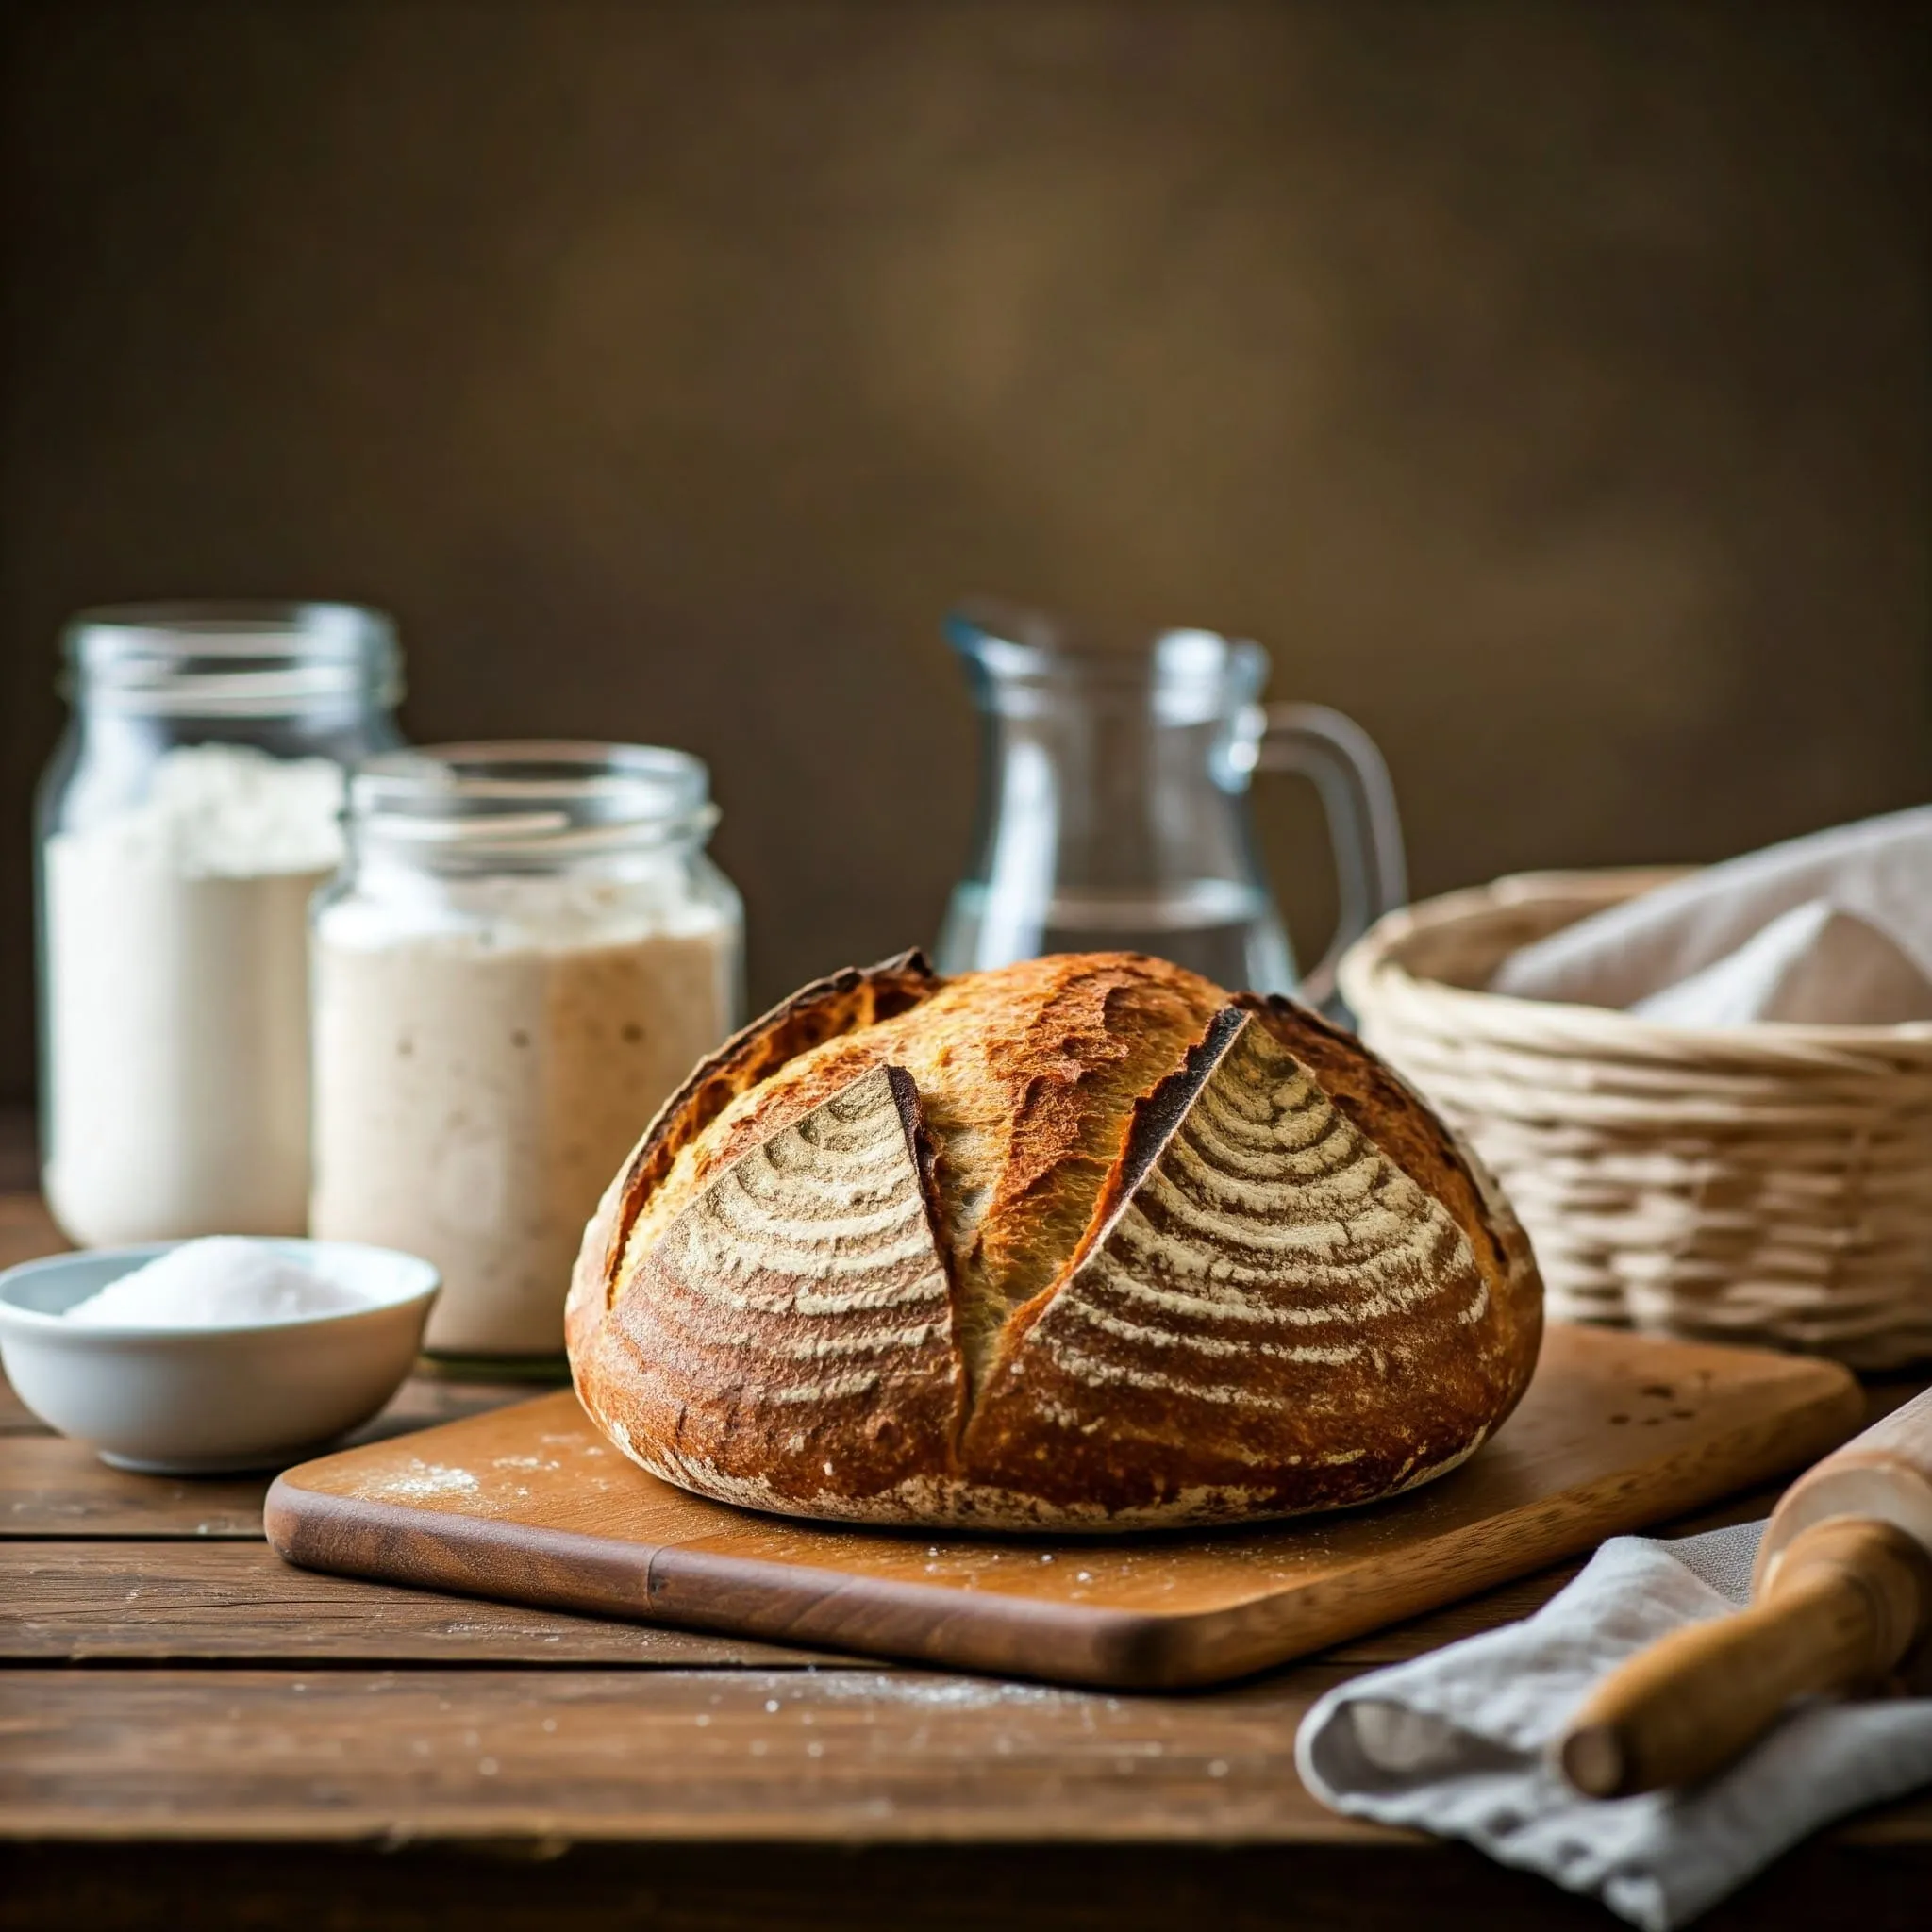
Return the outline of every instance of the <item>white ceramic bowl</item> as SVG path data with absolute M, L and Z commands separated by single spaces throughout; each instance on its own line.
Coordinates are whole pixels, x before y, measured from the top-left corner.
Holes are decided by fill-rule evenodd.
M 370 1418 L 387 1403 L 414 1363 L 439 1276 L 431 1263 L 405 1253 L 354 1243 L 288 1239 L 272 1242 L 297 1262 L 365 1297 L 367 1307 L 240 1326 L 175 1328 L 97 1325 L 67 1322 L 64 1310 L 175 1244 L 163 1243 L 60 1255 L 0 1272 L 0 1362 L 22 1402 L 50 1427 L 94 1443 L 103 1459 L 118 1467 L 154 1473 L 204 1474 L 284 1465 Z

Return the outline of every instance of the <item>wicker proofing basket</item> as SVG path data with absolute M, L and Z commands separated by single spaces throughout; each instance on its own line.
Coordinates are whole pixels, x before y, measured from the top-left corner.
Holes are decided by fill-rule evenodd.
M 1932 1356 L 1932 1025 L 1830 1026 L 1764 1024 L 1723 1031 L 1659 1025 L 1616 1010 L 1496 996 L 1477 990 L 1512 949 L 1680 874 L 1650 871 L 1517 875 L 1389 915 L 1343 958 L 1339 981 L 1369 1043 L 1424 1091 L 1497 1172 L 1531 1235 L 1555 1318 L 1621 1324 L 1654 1332 L 1809 1350 L 1870 1370 Z

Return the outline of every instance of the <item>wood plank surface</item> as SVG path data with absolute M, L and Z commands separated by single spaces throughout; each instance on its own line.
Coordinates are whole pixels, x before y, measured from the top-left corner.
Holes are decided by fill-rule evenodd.
M 18 1433 L 0 1440 L 0 1538 L 261 1538 L 261 1505 L 269 1483 L 266 1476 L 174 1477 L 143 1475 L 109 1469 L 84 1443 L 47 1434 Z
M 1383 1505 L 1258 1529 L 1131 1539 L 1024 1539 L 859 1530 L 758 1516 L 661 1484 L 617 1454 L 566 1391 L 410 1438 L 307 1462 L 277 1480 L 266 1508 L 270 1541 L 293 1560 L 321 1569 L 541 1604 L 1064 1681 L 1152 1687 L 1224 1681 L 1474 1593 L 1807 1460 L 1849 1434 L 1864 1412 L 1856 1382 L 1840 1368 L 1793 1357 L 1557 1326 L 1547 1337 L 1536 1382 L 1505 1429 L 1459 1472 Z
M 291 1566 L 260 1543 L 233 1541 L 75 1541 L 0 1542 L 0 1662 L 100 1659 L 269 1661 L 281 1656 L 299 1663 L 430 1661 L 658 1666 L 664 1663 L 774 1666 L 789 1662 L 841 1660 L 839 1653 L 792 1649 L 747 1639 L 550 1611 L 324 1574 Z M 1319 1655 L 1322 1661 L 1371 1667 L 1403 1660 L 1533 1613 L 1582 1569 L 1577 1558 L 1424 1615 L 1353 1638 Z M 1680 1537 L 1765 1517 L 1778 1491 L 1761 1488 L 1657 1528 L 1657 1536 Z
M 312 1667 L 355 1662 L 501 1662 L 533 1666 L 788 1665 L 851 1661 L 836 1653 L 788 1648 L 747 1639 L 548 1611 L 327 1575 L 289 1566 L 261 1544 L 235 1541 L 21 1541 L 0 1544 L 0 1662 L 107 1660 L 278 1662 Z M 1357 1638 L 1323 1654 L 1323 1661 L 1366 1666 L 1398 1661 L 1532 1612 L 1573 1577 L 1579 1566 L 1571 1562 L 1418 1619 Z
M 214 1477 L 149 1477 L 110 1469 L 85 1443 L 55 1436 L 18 1409 L 24 1422 L 0 1431 L 7 1452 L 0 1459 L 0 1537 L 262 1537 L 261 1510 L 270 1474 Z M 385 1441 L 443 1422 L 482 1414 L 509 1402 L 528 1400 L 528 1384 L 473 1383 L 417 1374 L 407 1381 L 388 1407 L 349 1440 L 363 1443 Z M 17 1407 L 17 1400 L 0 1380 L 0 1391 Z
M 1291 1761 L 1295 1727 L 1316 1697 L 1352 1674 L 1341 1666 L 1306 1665 L 1277 1680 L 1191 1697 L 1146 1697 L 890 1669 L 617 1672 L 441 1671 L 0 1671 L 0 1837 L 110 1837 L 139 1818 L 142 1838 L 336 1840 L 508 1838 L 555 1845 L 605 1840 L 840 1841 L 1397 1842 L 1408 1835 L 1329 1814 L 1302 1789 Z M 1932 1840 L 1932 1796 L 1842 1827 L 1877 1842 Z
M 1292 1766 L 1293 1730 L 1315 1697 L 1349 1672 L 1310 1665 L 1281 1681 L 1193 1698 L 1147 1698 L 889 1669 L 658 1671 L 641 1698 L 636 1673 L 425 1670 L 281 1672 L 0 1670 L 0 1835 L 112 1836 L 139 1818 L 142 1837 L 390 1839 L 513 1837 L 572 1842 L 603 1838 L 876 1840 L 1374 1840 L 1396 1834 L 1331 1816 L 1303 1790 Z
M 0 1545 L 0 1661 L 201 1660 L 313 1668 L 351 1661 L 626 1667 L 746 1665 L 769 1668 L 843 1659 L 749 1641 L 543 1611 L 365 1583 L 293 1569 L 258 1542 L 18 1541 Z

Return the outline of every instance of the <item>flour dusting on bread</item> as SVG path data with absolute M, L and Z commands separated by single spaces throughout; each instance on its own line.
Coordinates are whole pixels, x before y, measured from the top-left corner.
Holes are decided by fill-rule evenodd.
M 1246 1520 L 1337 1507 L 1409 1488 L 1466 1459 L 1516 1403 L 1536 1357 L 1541 1294 L 1526 1242 L 1500 1193 L 1423 1102 L 1351 1039 L 1290 1003 L 1231 994 L 1179 968 L 1138 954 L 1063 955 L 943 983 L 914 956 L 818 983 L 730 1042 L 657 1119 L 588 1229 L 568 1314 L 573 1369 L 587 1406 L 626 1453 L 670 1482 L 761 1509 L 884 1523 L 1088 1530 Z

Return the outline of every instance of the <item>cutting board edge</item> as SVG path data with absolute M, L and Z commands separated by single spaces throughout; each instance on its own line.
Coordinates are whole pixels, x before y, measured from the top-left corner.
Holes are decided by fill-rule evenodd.
M 344 1496 L 301 1486 L 299 1466 L 275 1478 L 263 1502 L 263 1535 L 279 1558 L 297 1568 L 409 1587 L 650 1622 L 649 1564 L 658 1544 L 596 1537 Z M 568 1583 L 569 1568 L 553 1579 L 531 1565 L 531 1556 L 572 1566 L 588 1563 L 592 1575 L 609 1579 L 607 1587 L 577 1591 Z M 463 1559 L 507 1553 L 515 1560 L 522 1587 L 508 1590 L 496 1569 L 484 1574 Z
M 1146 1687 L 1175 1680 L 1169 1654 L 1186 1643 L 1188 1616 L 1063 1604 L 991 1592 L 955 1592 L 811 1566 L 724 1557 L 674 1544 L 629 1541 L 360 1499 L 303 1488 L 293 1470 L 275 1479 L 264 1503 L 264 1537 L 279 1557 L 296 1567 L 398 1585 L 682 1628 L 714 1629 L 777 1644 L 808 1645 L 926 1664 L 1114 1688 Z M 472 1561 L 508 1552 L 521 1574 L 511 1582 Z M 746 1590 L 764 1592 L 758 1613 L 744 1607 Z M 732 1601 L 720 1605 L 712 1596 L 721 1584 Z M 855 1631 L 853 1611 L 869 1626 Z
M 1378 1607 L 1395 1606 L 1369 1622 L 1338 1612 L 1353 1594 L 1345 1580 L 1288 1594 L 1262 1596 L 1187 1620 L 1196 1673 L 1167 1679 L 1169 1688 L 1196 1688 L 1249 1675 L 1498 1587 L 1591 1549 L 1611 1537 L 1636 1533 L 1806 1467 L 1856 1434 L 1864 1420 L 1864 1398 L 1856 1376 L 1837 1363 L 1805 1360 L 1802 1365 L 1823 1371 L 1813 1401 L 1767 1420 L 1755 1420 L 1645 1464 L 1594 1479 L 1543 1499 L 1542 1514 L 1558 1533 L 1536 1541 L 1534 1560 L 1523 1560 L 1524 1520 L 1513 1515 L 1445 1531 L 1412 1549 L 1406 1573 L 1419 1579 L 1407 1592 L 1377 1586 Z M 1480 1550 L 1486 1542 L 1499 1546 L 1496 1560 L 1449 1563 L 1432 1572 L 1419 1558 L 1441 1550 Z M 1721 1478 L 1700 1481 L 1700 1473 L 1723 1462 Z M 1732 1458 L 1746 1444 L 1742 1462 Z
M 375 1500 L 303 1482 L 367 1450 L 341 1451 L 286 1471 L 271 1488 L 262 1517 L 267 1540 L 283 1558 L 304 1568 L 637 1622 L 724 1631 L 923 1663 L 1115 1689 L 1182 1690 L 1243 1677 L 1531 1573 L 1591 1546 L 1604 1536 L 1628 1533 L 1767 1480 L 1833 1447 L 1857 1427 L 1864 1406 L 1857 1379 L 1838 1364 L 1801 1357 L 1774 1357 L 1778 1383 L 1809 1387 L 1776 1416 L 1743 1420 L 1718 1435 L 1539 1498 L 1524 1509 L 1437 1532 L 1410 1551 L 1394 1591 L 1380 1572 L 1372 1613 L 1362 1604 L 1369 1586 L 1343 1576 L 1208 1608 L 1178 1611 L 1088 1605 L 982 1591 L 938 1591 L 920 1582 L 719 1553 L 695 1541 L 615 1538 Z M 523 1408 L 557 1401 L 540 1394 Z
M 1211 1610 L 1168 1612 L 1080 1606 L 992 1592 L 955 1592 L 826 1568 L 724 1556 L 685 1544 L 608 1538 L 367 1500 L 304 1487 L 299 1467 L 276 1479 L 264 1505 L 264 1533 L 280 1557 L 300 1567 L 643 1623 L 717 1630 L 920 1662 L 1116 1689 L 1188 1690 L 1246 1676 L 1529 1574 L 1590 1548 L 1605 1535 L 1626 1534 L 1796 1468 L 1847 1438 L 1862 1417 L 1857 1379 L 1834 1364 L 1804 1363 L 1819 1372 L 1817 1393 L 1805 1405 L 1549 1497 L 1528 1525 L 1520 1515 L 1445 1531 L 1416 1546 L 1403 1571 L 1413 1582 L 1392 1597 L 1383 1576 L 1372 1616 L 1346 1579 Z

